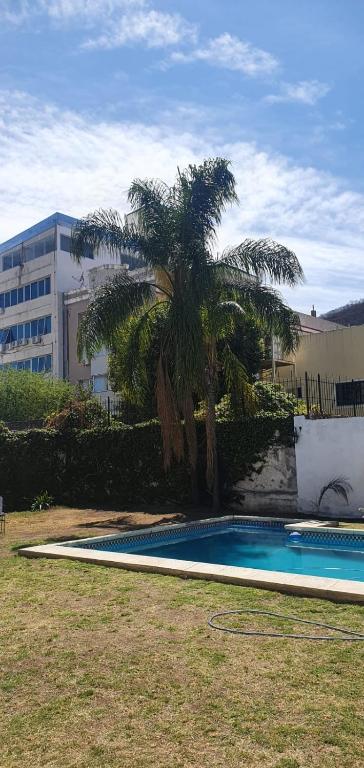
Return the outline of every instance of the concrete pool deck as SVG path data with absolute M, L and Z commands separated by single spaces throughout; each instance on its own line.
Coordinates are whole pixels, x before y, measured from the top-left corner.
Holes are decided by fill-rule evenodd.
M 72 541 L 61 544 L 49 544 L 23 548 L 18 551 L 19 555 L 29 558 L 59 558 L 129 570 L 149 572 L 228 583 L 239 585 L 339 601 L 364 603 L 364 582 L 264 570 L 159 557 L 129 553 L 121 553 L 102 550 L 82 548 L 80 544 L 92 543 L 133 537 L 133 532 L 124 532 L 119 534 L 77 540 L 77 546 L 72 546 Z M 196 521 L 192 524 L 197 528 L 209 524 L 238 521 L 269 523 L 284 523 L 286 530 L 313 531 L 324 529 L 328 534 L 331 530 L 333 535 L 358 535 L 363 541 L 364 550 L 364 532 L 354 528 L 339 530 L 332 521 L 328 522 L 294 520 L 266 517 L 250 517 L 230 515 L 222 517 Z M 190 527 L 190 523 L 159 525 L 157 531 L 166 531 L 181 530 Z M 156 528 L 147 528 L 137 531 L 134 535 L 156 533 Z

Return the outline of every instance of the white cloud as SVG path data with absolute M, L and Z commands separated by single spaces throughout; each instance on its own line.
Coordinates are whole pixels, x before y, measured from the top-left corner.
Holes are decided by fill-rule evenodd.
M 182 63 L 186 63 L 194 61 L 203 61 L 211 65 L 228 69 L 242 72 L 246 75 L 251 76 L 262 74 L 270 74 L 276 70 L 278 66 L 278 62 L 269 52 L 254 47 L 251 43 L 240 40 L 238 37 L 225 33 L 218 37 L 211 39 L 205 47 L 198 48 L 187 53 L 177 52 L 173 53 L 171 57 L 172 61 Z
M 193 44 L 196 40 L 196 27 L 188 22 L 179 13 L 163 13 L 152 8 L 147 0 L 0 0 L 0 21 L 20 25 L 30 21 L 34 18 L 48 18 L 55 24 L 64 24 L 77 21 L 85 28 L 101 31 L 99 35 L 85 41 L 81 47 L 93 49 L 102 48 L 109 49 L 132 43 L 144 43 L 149 47 L 161 47 L 175 45 L 188 41 Z
M 266 97 L 265 100 L 270 103 L 297 102 L 312 106 L 319 100 L 327 95 L 331 89 L 328 84 L 315 80 L 309 81 L 302 81 L 295 83 L 282 83 L 281 88 L 281 92 L 277 94 L 272 94 Z
M 86 20 L 91 21 L 95 19 L 106 18 L 111 16 L 116 12 L 122 11 L 129 8 L 144 6 L 146 0 L 0 0 L 0 20 L 10 23 L 19 24 L 32 17 L 43 14 L 57 20 L 67 20 L 78 16 Z
M 49 16 L 58 19 L 66 19 L 78 16 L 90 19 L 94 18 L 98 19 L 113 16 L 116 12 L 123 11 L 130 8 L 140 7 L 145 5 L 145 0 L 37 0 L 42 11 L 48 13 Z
M 74 112 L 63 112 L 51 105 L 44 105 L 22 93 L 0 93 L 0 242 L 57 210 L 79 217 L 98 207 L 111 206 L 127 211 L 126 191 L 133 177 L 157 176 L 169 182 L 173 180 L 177 165 L 183 166 L 207 156 L 218 154 L 231 158 L 238 185 L 240 207 L 232 209 L 224 217 L 219 247 L 240 242 L 246 235 L 271 236 L 293 247 L 302 261 L 307 277 L 307 285 L 288 295 L 296 308 L 308 309 L 313 302 L 322 311 L 364 295 L 364 278 L 362 274 L 362 245 L 364 233 L 364 197 L 350 190 L 338 179 L 314 169 L 294 165 L 285 157 L 260 151 L 254 144 L 245 142 L 226 144 L 197 130 L 184 131 L 178 122 L 160 122 L 155 126 L 111 121 L 95 122 Z
M 85 42 L 83 47 L 92 49 L 99 48 L 110 49 L 122 46 L 128 43 L 144 42 L 149 48 L 175 45 L 185 41 L 194 41 L 196 37 L 196 28 L 187 22 L 178 14 L 169 14 L 147 9 L 137 12 L 124 14 L 119 20 L 114 22 L 98 37 Z

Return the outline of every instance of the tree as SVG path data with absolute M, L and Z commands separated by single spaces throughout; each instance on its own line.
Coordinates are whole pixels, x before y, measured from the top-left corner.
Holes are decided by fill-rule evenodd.
M 144 421 L 157 416 L 155 392 L 156 382 L 156 371 L 163 327 L 160 317 L 156 316 L 147 346 L 140 349 L 137 361 L 133 360 L 133 378 L 130 386 L 129 375 L 129 351 L 130 339 L 138 322 L 138 317 L 133 316 L 117 331 L 114 348 L 110 350 L 109 361 L 109 377 L 113 390 L 120 393 L 125 407 L 125 419 Z M 263 354 L 262 332 L 254 319 L 241 316 L 229 335 L 231 348 L 246 368 L 247 376 L 251 379 L 259 372 Z M 224 377 L 219 375 L 218 390 L 218 400 L 225 395 L 226 389 Z M 223 342 L 218 343 L 219 353 L 223 351 Z
M 75 388 L 66 381 L 51 378 L 42 374 L 8 368 L 0 371 L 0 420 L 14 422 L 41 420 L 53 412 L 62 409 L 75 395 Z
M 214 243 L 218 226 L 226 206 L 237 201 L 234 178 L 227 160 L 216 158 L 179 172 L 172 188 L 157 180 L 133 181 L 128 197 L 134 216 L 123 220 L 115 210 L 97 211 L 75 225 L 71 246 L 74 257 L 79 261 L 90 246 L 98 254 L 104 247 L 117 258 L 127 250 L 141 257 L 153 276 L 148 280 L 136 281 L 126 274 L 120 274 L 97 292 L 84 315 L 79 330 L 79 354 L 91 356 L 103 346 L 115 348 L 118 330 L 133 318 L 128 340 L 127 364 L 125 368 L 129 388 L 144 373 L 145 357 L 157 321 L 161 328 L 156 369 L 156 399 L 163 440 L 165 467 L 169 467 L 173 457 L 180 461 L 184 450 L 182 415 L 196 499 L 197 438 L 194 417 L 194 395 L 206 398 L 207 482 L 213 493 L 215 510 L 219 505 L 215 413 L 216 393 L 221 370 L 233 395 L 244 386 L 247 378 L 245 367 L 229 345 L 228 335 L 242 316 L 257 318 L 265 330 L 277 335 L 287 349 L 295 345 L 297 318 L 274 289 L 260 283 L 262 278 L 294 285 L 302 278 L 302 271 L 295 255 L 284 247 L 268 240 L 246 240 L 236 248 L 226 251 L 218 261 L 214 257 Z M 223 352 L 218 357 L 218 344 L 223 342 Z

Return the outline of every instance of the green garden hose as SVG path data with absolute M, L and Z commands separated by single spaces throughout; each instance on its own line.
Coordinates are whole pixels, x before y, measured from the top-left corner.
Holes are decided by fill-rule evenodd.
M 208 620 L 208 624 L 211 628 L 228 633 L 249 636 L 254 636 L 310 640 L 321 641 L 364 641 L 364 634 L 359 633 L 349 629 L 336 627 L 325 623 L 317 622 L 292 616 L 285 615 L 273 612 L 254 609 L 241 609 L 237 610 L 232 610 L 216 613 Z M 269 632 L 254 630 L 247 630 L 225 627 L 215 623 L 215 619 L 227 616 L 236 615 L 240 614 L 250 614 L 268 616 L 292 621 L 296 623 L 300 623 L 327 629 L 337 633 L 341 633 L 341 637 L 329 635 L 317 635 L 294 634 L 275 632 Z

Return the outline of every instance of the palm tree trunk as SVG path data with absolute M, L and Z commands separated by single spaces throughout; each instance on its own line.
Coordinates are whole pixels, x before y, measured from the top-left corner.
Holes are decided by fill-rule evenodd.
M 212 503 L 214 515 L 218 513 L 220 509 L 220 497 L 218 467 L 218 459 L 216 433 L 216 415 L 215 406 L 216 402 L 215 385 L 216 380 L 215 357 L 214 347 L 206 374 L 206 435 L 207 449 L 206 472 L 207 487 L 212 493 L 213 505 Z
M 198 480 L 197 465 L 198 455 L 197 438 L 196 425 L 194 417 L 194 408 L 192 395 L 190 394 L 185 397 L 182 407 L 188 451 L 188 456 L 190 468 L 191 490 L 191 501 L 194 506 L 198 506 L 199 502 L 199 495 Z

